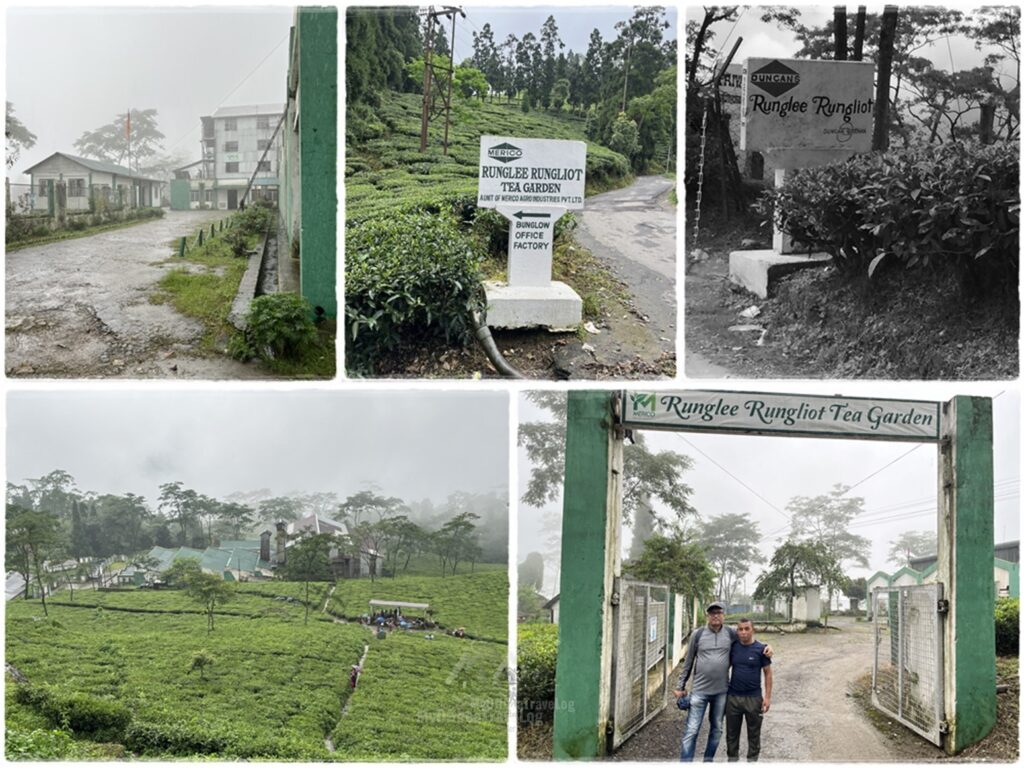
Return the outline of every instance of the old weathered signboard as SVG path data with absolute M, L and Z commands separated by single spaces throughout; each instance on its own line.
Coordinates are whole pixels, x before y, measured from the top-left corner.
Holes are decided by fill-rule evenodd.
M 874 106 L 874 63 L 866 62 L 749 58 L 744 65 L 741 122 L 741 149 L 765 151 L 791 149 L 869 151 L 871 147 L 872 121 Z
M 478 194 L 478 207 L 494 208 L 512 206 L 557 207 L 569 210 L 582 209 L 584 205 L 586 160 L 586 144 L 582 141 L 554 140 L 488 136 L 481 136 Z
M 934 402 L 767 393 L 704 391 L 691 390 L 672 392 L 626 392 L 621 400 L 624 426 L 638 428 L 764 434 L 780 434 L 918 441 L 937 441 L 940 436 L 941 403 Z

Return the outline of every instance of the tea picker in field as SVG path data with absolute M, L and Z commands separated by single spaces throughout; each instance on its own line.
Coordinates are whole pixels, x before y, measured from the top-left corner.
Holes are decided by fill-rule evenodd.
M 719 602 L 712 602 L 707 608 L 707 625 L 696 629 L 690 640 L 687 654 L 677 690 L 673 693 L 678 700 L 683 698 L 687 683 L 691 682 L 691 690 L 688 702 L 689 711 L 682 741 L 680 761 L 693 762 L 697 738 L 704 718 L 705 711 L 709 711 L 709 721 L 710 729 L 703 759 L 707 762 L 713 761 L 720 740 L 729 686 L 729 670 L 732 646 L 738 639 L 737 629 L 724 625 L 724 605 Z M 770 658 L 772 654 L 771 646 L 764 646 L 763 653 Z

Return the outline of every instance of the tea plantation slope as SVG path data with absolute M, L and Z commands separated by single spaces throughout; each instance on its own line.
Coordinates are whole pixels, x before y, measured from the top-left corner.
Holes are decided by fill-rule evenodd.
M 15 601 L 6 606 L 6 659 L 28 677 L 29 686 L 18 686 L 14 704 L 7 712 L 7 727 L 17 729 L 39 725 L 38 713 L 50 714 L 50 728 L 58 728 L 54 713 L 73 711 L 78 719 L 68 724 L 79 738 L 88 738 L 96 722 L 95 712 L 117 709 L 126 714 L 128 722 L 115 718 L 115 728 L 97 732 L 95 740 L 122 743 L 132 753 L 156 757 L 206 757 L 329 760 L 323 738 L 336 723 L 348 692 L 346 671 L 361 656 L 368 632 L 328 621 L 303 622 L 297 616 L 260 618 L 218 617 L 215 631 L 207 634 L 205 617 L 196 615 L 131 613 L 108 609 L 84 609 L 54 605 L 47 620 L 36 602 Z M 215 659 L 202 675 L 189 671 L 194 653 L 204 650 Z M 144 604 L 148 595 L 138 593 L 139 604 Z
M 439 576 L 400 576 L 393 578 L 380 578 L 372 583 L 366 579 L 339 582 L 330 599 L 329 609 L 338 616 L 357 617 L 369 611 L 369 599 L 376 599 L 430 603 L 435 620 L 447 631 L 462 626 L 470 637 L 508 642 L 508 585 L 507 570 L 502 570 L 460 574 L 443 578 Z
M 501 135 L 531 138 L 585 140 L 583 121 L 533 111 L 525 114 L 517 107 L 485 102 L 457 102 L 452 113 L 448 155 L 443 154 L 443 120 L 432 121 L 427 152 L 419 152 L 421 109 L 421 96 L 389 92 L 383 95 L 376 115 L 380 122 L 371 126 L 360 124 L 358 138 L 350 137 L 346 157 L 345 207 L 347 222 L 355 222 L 405 211 L 451 209 L 457 202 L 469 200 L 475 205 L 479 159 L 479 139 L 481 135 Z M 593 142 L 587 142 L 587 174 L 588 192 L 602 191 L 626 185 L 631 179 L 628 160 L 623 156 Z
M 507 731 L 508 703 L 506 646 L 438 635 L 431 641 L 423 633 L 391 634 L 386 640 L 373 640 L 358 686 L 349 700 L 348 708 L 332 734 L 337 757 L 347 760 L 457 760 L 461 761 L 504 760 L 507 756 Z

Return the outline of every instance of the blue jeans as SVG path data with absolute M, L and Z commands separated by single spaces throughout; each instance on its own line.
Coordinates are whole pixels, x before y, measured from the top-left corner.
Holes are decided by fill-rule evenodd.
M 703 759 L 706 763 L 713 761 L 722 733 L 722 724 L 724 717 L 727 698 L 727 692 L 711 695 L 695 693 L 690 694 L 690 706 L 683 736 L 680 761 L 692 763 L 697 739 L 704 716 L 705 710 L 709 710 L 710 729 Z

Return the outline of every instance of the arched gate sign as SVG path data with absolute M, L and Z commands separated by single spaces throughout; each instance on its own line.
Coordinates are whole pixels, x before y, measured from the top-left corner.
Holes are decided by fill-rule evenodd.
M 563 759 L 593 758 L 606 754 L 611 745 L 611 670 L 614 650 L 613 601 L 615 579 L 621 576 L 620 559 L 622 452 L 624 435 L 635 428 L 761 435 L 927 442 L 935 444 L 939 454 L 938 580 L 949 603 L 942 626 L 944 654 L 941 673 L 942 744 L 953 755 L 987 735 L 995 724 L 994 525 L 991 398 L 958 396 L 945 403 L 886 399 L 829 397 L 794 394 L 712 391 L 621 392 L 576 390 L 569 393 L 563 507 L 559 649 L 555 693 L 554 758 Z M 838 758 L 856 761 L 856 754 Z

